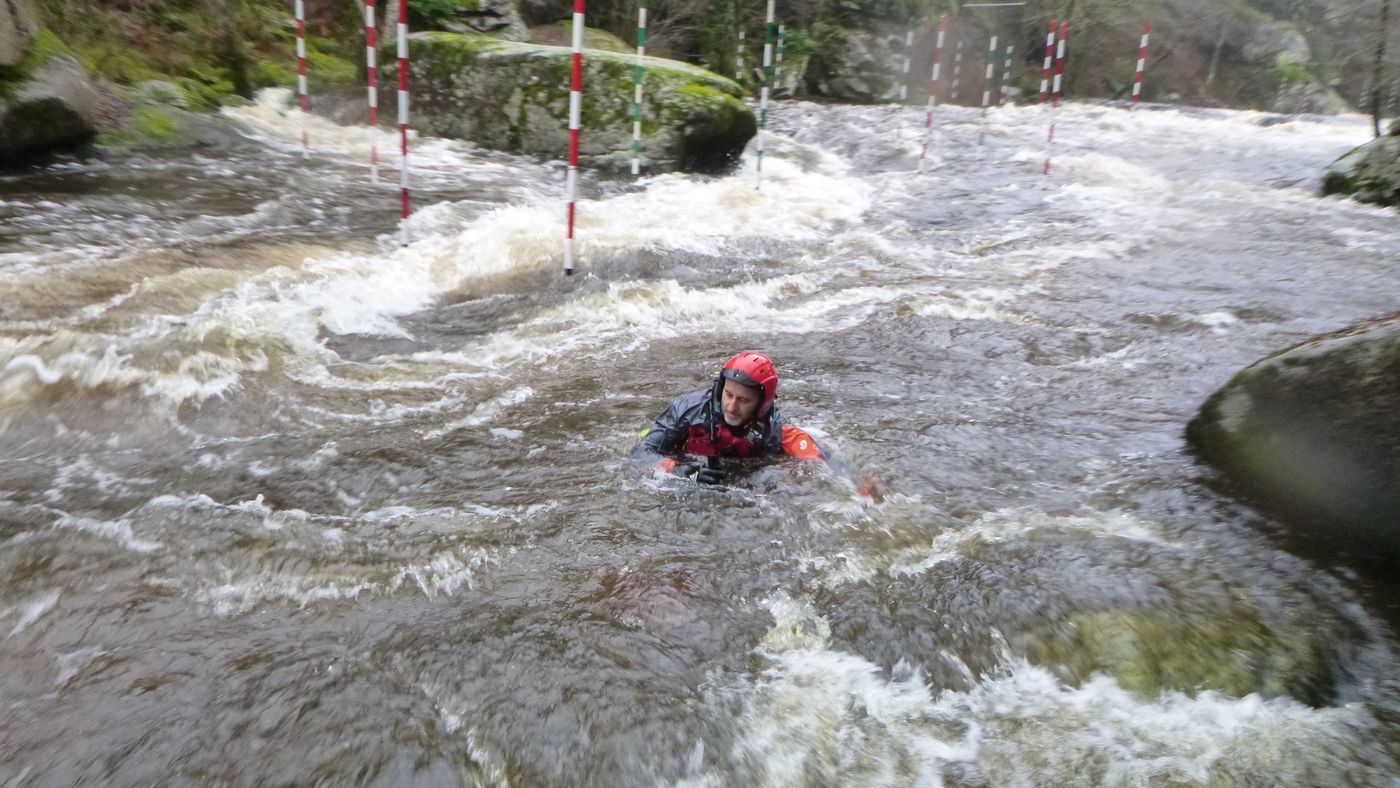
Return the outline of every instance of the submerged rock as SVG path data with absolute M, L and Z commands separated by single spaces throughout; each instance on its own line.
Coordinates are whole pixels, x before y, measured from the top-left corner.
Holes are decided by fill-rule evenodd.
M 1209 398 L 1187 429 L 1188 440 L 1201 456 L 1242 486 L 1265 507 L 1309 535 L 1360 554 L 1391 559 L 1400 556 L 1400 407 L 1400 314 L 1313 339 L 1259 361 L 1244 370 Z
M 1387 205 L 1400 205 L 1400 121 L 1392 123 L 1388 135 L 1354 149 L 1341 157 L 1329 167 L 1323 179 L 1323 193 L 1350 195 L 1361 201 Z
M 411 36 L 415 123 L 426 134 L 467 139 L 488 148 L 554 158 L 562 157 L 567 149 L 571 52 L 568 48 L 509 42 L 476 34 L 419 33 Z M 734 165 L 749 139 L 757 132 L 754 113 L 740 101 L 741 89 L 732 82 L 700 68 L 675 61 L 647 57 L 643 117 L 643 159 L 648 172 L 676 169 L 706 172 L 724 171 Z M 584 59 L 581 159 L 590 166 L 622 168 L 630 163 L 634 61 L 631 55 L 589 50 Z

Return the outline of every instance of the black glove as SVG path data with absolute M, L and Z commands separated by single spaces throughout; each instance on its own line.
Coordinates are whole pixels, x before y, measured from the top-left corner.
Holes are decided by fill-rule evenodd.
M 727 474 L 723 469 L 703 466 L 696 463 L 677 463 L 672 470 L 675 475 L 694 479 L 697 483 L 711 485 L 721 484 L 726 480 Z

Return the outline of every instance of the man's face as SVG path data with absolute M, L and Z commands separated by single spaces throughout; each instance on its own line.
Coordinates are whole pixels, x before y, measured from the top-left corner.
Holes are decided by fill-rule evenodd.
M 744 425 L 754 416 L 761 401 L 761 390 L 743 385 L 731 379 L 726 379 L 722 393 L 722 411 L 726 424 L 731 427 L 738 427 Z

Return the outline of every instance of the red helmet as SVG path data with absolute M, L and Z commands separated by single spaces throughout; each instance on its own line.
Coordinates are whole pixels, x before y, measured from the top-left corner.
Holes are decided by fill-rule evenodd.
M 768 413 L 776 397 L 778 385 L 778 374 L 772 361 L 764 354 L 754 351 L 744 351 L 729 359 L 722 368 L 721 377 L 734 380 L 740 384 L 762 390 L 763 398 L 756 415 L 760 417 Z

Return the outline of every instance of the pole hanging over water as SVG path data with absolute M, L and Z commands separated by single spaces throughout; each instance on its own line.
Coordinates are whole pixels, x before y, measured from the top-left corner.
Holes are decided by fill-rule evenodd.
M 997 35 L 990 35 L 984 78 L 981 111 L 982 124 L 979 128 L 978 137 L 978 146 L 982 145 L 984 140 L 984 130 L 994 82 L 997 51 Z
M 296 26 L 296 51 L 298 63 L 298 91 L 301 116 L 302 146 L 303 158 L 309 156 L 308 109 L 308 89 L 306 71 L 305 23 L 304 5 L 303 0 L 294 0 L 294 14 Z
M 365 0 L 364 13 L 366 52 L 367 91 L 368 113 L 368 130 L 367 134 L 370 148 L 370 168 L 371 182 L 377 184 L 379 180 L 379 168 L 376 137 L 378 128 L 377 52 L 375 8 L 373 0 Z
M 740 26 L 737 35 L 736 58 L 735 81 L 742 83 L 743 79 L 744 65 L 744 52 L 746 40 L 746 34 L 742 27 L 743 23 L 742 19 L 736 19 L 736 23 Z
M 907 103 L 908 93 L 908 85 L 910 77 L 911 61 L 911 57 L 914 38 L 914 31 L 911 27 L 906 33 L 902 65 L 902 75 L 899 87 L 899 102 L 901 105 Z
M 1047 99 L 1054 52 L 1056 29 L 1056 21 L 1051 18 L 1047 35 L 1045 53 L 1042 72 L 1042 79 L 1040 85 L 1040 104 L 1044 105 Z
M 1136 64 L 1134 83 L 1132 93 L 1132 98 L 1130 110 L 1135 110 L 1139 103 L 1147 56 L 1150 30 L 1150 21 L 1144 21 L 1138 57 Z
M 647 16 L 647 0 L 639 0 L 636 54 L 634 77 L 633 126 L 631 174 L 635 176 L 640 175 L 640 166 L 642 127 L 642 105 L 644 74 L 645 40 Z
M 924 136 L 919 163 L 919 172 L 923 171 L 926 156 L 931 136 L 933 113 L 937 100 L 941 60 L 947 26 L 947 15 L 943 13 L 940 17 L 939 30 L 937 34 L 925 123 Z
M 772 61 L 776 33 L 775 26 L 775 0 L 768 0 L 765 27 L 765 40 L 763 54 L 762 82 L 760 96 L 760 118 L 756 157 L 756 190 L 761 184 L 762 168 L 765 151 L 766 129 L 770 91 L 773 72 Z
M 961 25 L 958 30 L 958 37 L 956 42 L 950 89 L 949 103 L 955 103 L 958 101 L 961 70 L 964 42 L 962 35 Z
M 781 82 L 781 74 L 783 58 L 785 34 L 785 28 L 783 24 L 779 24 L 777 30 L 777 42 L 775 56 L 775 85 Z
M 1006 49 L 1005 60 L 1003 66 L 1001 83 L 998 98 L 998 107 L 1005 104 L 1010 85 L 1011 74 L 1013 67 L 1014 45 L 1008 45 Z
M 569 135 L 568 164 L 566 180 L 567 208 L 567 228 L 564 272 L 567 277 L 574 273 L 574 249 L 577 179 L 579 152 L 582 91 L 582 57 L 585 14 L 585 0 L 574 0 L 572 28 L 572 62 L 569 107 Z
M 1046 157 L 1043 170 L 1044 175 L 1049 175 L 1055 132 L 1055 120 L 1062 89 L 1063 73 L 1066 55 L 1067 22 L 1060 22 L 1058 30 L 1057 52 L 1055 63 L 1055 70 L 1053 78 L 1051 112 L 1047 144 Z
M 400 134 L 401 157 L 400 176 L 401 217 L 400 234 L 401 244 L 407 245 L 409 239 L 407 223 L 410 213 L 408 129 L 409 129 L 409 49 L 408 45 L 407 0 L 398 0 L 397 37 L 398 122 Z

